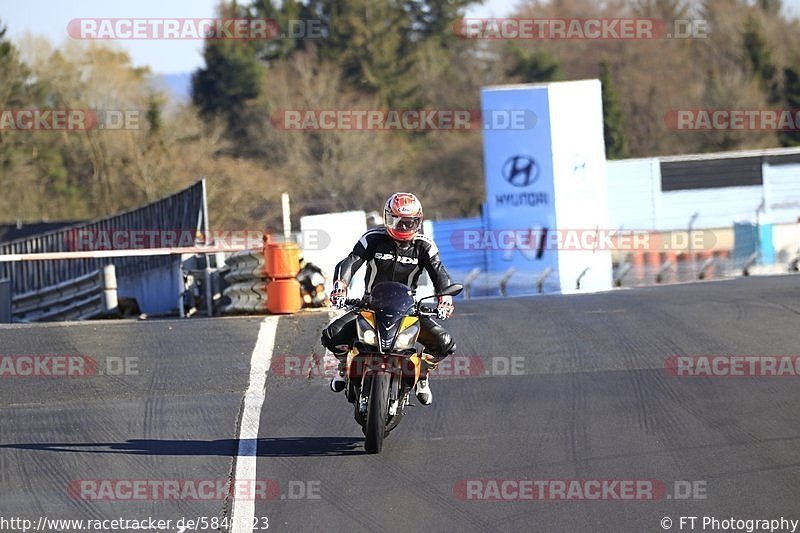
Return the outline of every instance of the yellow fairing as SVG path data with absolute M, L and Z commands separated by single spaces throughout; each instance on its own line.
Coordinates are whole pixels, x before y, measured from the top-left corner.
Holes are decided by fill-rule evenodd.
M 401 331 L 414 324 L 418 322 L 418 318 L 416 317 L 407 316 L 402 319 L 400 329 Z

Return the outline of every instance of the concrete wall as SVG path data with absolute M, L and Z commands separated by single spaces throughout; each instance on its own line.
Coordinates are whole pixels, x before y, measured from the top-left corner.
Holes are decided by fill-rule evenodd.
M 800 222 L 800 164 L 776 165 L 764 164 L 763 169 L 765 206 L 766 212 L 764 218 L 770 222 L 779 224 Z

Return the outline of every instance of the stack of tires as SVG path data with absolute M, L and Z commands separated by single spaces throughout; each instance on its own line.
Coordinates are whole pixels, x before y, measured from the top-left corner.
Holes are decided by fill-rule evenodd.
M 288 242 L 284 243 L 267 242 L 263 249 L 238 252 L 225 259 L 228 269 L 224 276 L 228 285 L 223 294 L 231 302 L 222 309 L 226 313 L 257 313 L 286 314 L 298 312 L 302 306 L 300 285 L 296 278 L 299 268 L 300 250 L 297 244 Z

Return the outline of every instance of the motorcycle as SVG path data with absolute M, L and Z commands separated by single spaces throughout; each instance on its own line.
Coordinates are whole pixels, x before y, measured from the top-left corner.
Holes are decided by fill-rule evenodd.
M 357 337 L 347 355 L 345 375 L 345 390 L 348 401 L 354 405 L 354 418 L 361 425 L 365 438 L 365 450 L 369 453 L 380 453 L 384 440 L 399 423 L 405 413 L 405 408 L 410 405 L 409 397 L 419 380 L 425 361 L 422 349 L 417 347 L 417 339 L 420 331 L 419 316 L 436 316 L 436 306 L 422 305 L 426 299 L 447 295 L 454 296 L 462 292 L 463 286 L 459 284 L 452 285 L 438 294 L 415 302 L 412 291 L 407 286 L 397 282 L 380 282 L 374 286 L 368 298 L 345 300 L 347 305 L 355 306 L 359 310 L 357 318 Z

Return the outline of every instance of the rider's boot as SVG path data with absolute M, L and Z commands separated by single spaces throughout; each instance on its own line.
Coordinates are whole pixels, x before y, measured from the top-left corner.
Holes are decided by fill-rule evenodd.
M 347 352 L 333 355 L 339 360 L 337 370 L 330 382 L 330 387 L 333 392 L 338 393 L 343 391 L 345 387 L 345 380 L 346 360 Z
M 422 405 L 431 405 L 432 401 L 432 394 L 429 382 L 429 369 L 435 369 L 438 364 L 435 358 L 427 354 L 423 354 L 422 361 L 422 368 L 420 374 L 420 378 L 416 386 L 416 397 Z

